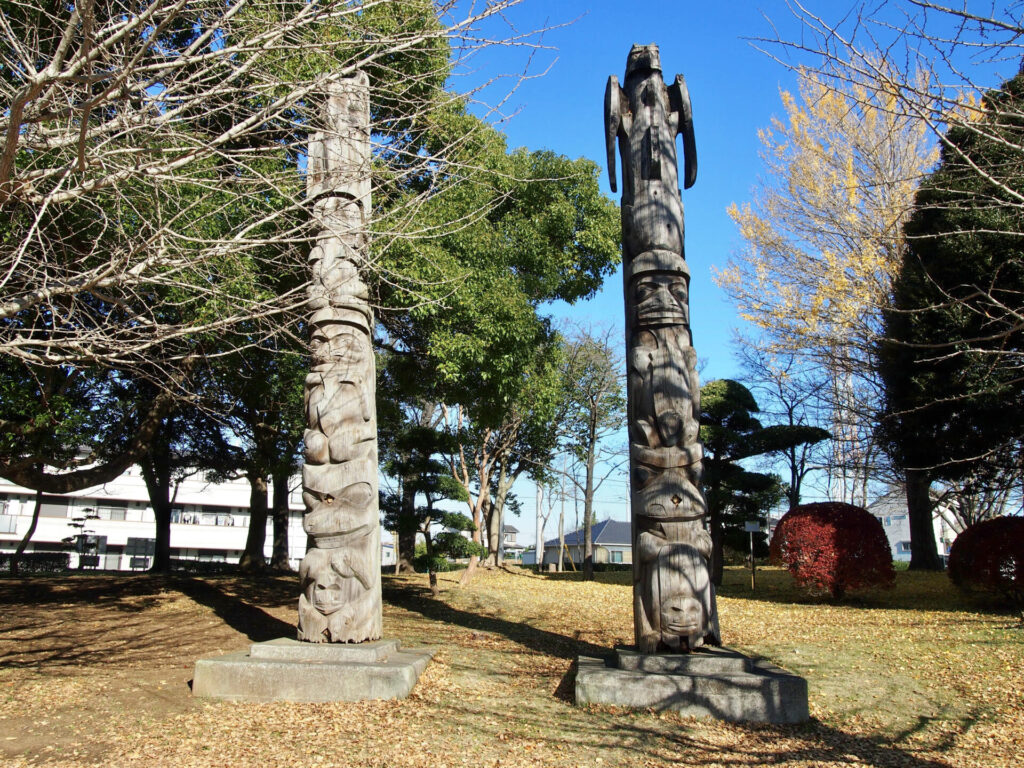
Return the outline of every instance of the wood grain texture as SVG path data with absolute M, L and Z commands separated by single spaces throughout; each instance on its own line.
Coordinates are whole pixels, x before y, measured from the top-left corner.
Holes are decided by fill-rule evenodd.
M 679 187 L 676 135 L 683 134 L 686 187 L 693 184 L 696 174 L 696 155 L 689 95 L 681 75 L 668 87 L 663 80 L 657 46 L 632 46 L 622 87 L 612 75 L 605 94 L 605 130 L 613 189 L 616 181 L 614 165 L 616 139 L 622 164 L 622 217 L 628 375 L 628 415 L 633 543 L 634 617 L 636 644 L 642 653 L 692 650 L 706 643 L 720 643 L 714 592 L 709 576 L 711 541 L 707 524 L 707 506 L 701 487 L 702 447 L 698 439 L 700 405 L 696 358 L 689 326 L 689 274 L 684 255 L 684 219 Z
M 315 134 L 309 144 L 307 193 L 314 202 L 314 218 L 319 231 L 310 253 L 311 369 L 305 381 L 305 462 L 302 472 L 302 494 L 306 509 L 303 527 L 314 543 L 300 565 L 299 639 L 311 642 L 353 643 L 380 639 L 382 630 L 375 395 L 375 370 L 372 340 L 373 315 L 359 271 L 365 260 L 365 230 L 370 210 L 369 80 L 362 74 L 329 86 L 324 130 Z

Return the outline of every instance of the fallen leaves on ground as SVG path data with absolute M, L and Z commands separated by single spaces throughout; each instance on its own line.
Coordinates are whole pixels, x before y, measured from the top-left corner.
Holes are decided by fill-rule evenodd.
M 410 697 L 402 701 L 320 704 L 215 702 L 192 699 L 187 685 L 197 658 L 243 649 L 251 642 L 293 633 L 296 579 L 283 577 L 250 582 L 237 577 L 181 578 L 99 575 L 0 581 L 0 755 L 8 765 L 230 766 L 430 766 L 709 766 L 883 766 L 992 768 L 1019 764 L 1024 732 L 1024 634 L 1008 614 L 974 609 L 952 590 L 943 574 L 898 574 L 897 589 L 860 596 L 837 606 L 795 592 L 786 572 L 761 570 L 757 592 L 750 592 L 748 572 L 731 569 L 718 600 L 726 643 L 762 655 L 808 678 L 814 721 L 802 726 L 745 725 L 683 718 L 671 713 L 576 707 L 572 704 L 573 660 L 632 642 L 631 590 L 628 573 L 600 574 L 597 582 L 511 570 L 482 571 L 467 587 L 457 587 L 456 574 L 442 576 L 440 597 L 432 598 L 423 576 L 384 577 L 385 634 L 409 645 L 431 645 L 438 650 Z

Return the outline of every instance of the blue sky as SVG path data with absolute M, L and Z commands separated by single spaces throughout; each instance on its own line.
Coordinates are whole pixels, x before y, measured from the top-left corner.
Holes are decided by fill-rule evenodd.
M 686 218 L 686 255 L 692 271 L 691 314 L 696 351 L 706 363 L 704 378 L 734 377 L 740 375 L 731 353 L 731 330 L 740 323 L 731 304 L 711 280 L 712 266 L 723 266 L 738 243 L 738 235 L 726 212 L 728 204 L 746 200 L 760 170 L 758 129 L 767 125 L 772 115 L 781 113 L 780 88 L 794 89 L 793 73 L 754 48 L 744 37 L 771 34 L 771 26 L 759 6 L 783 32 L 798 27 L 783 2 L 612 2 L 608 0 L 566 0 L 555 4 L 527 0 L 508 16 L 520 31 L 573 21 L 544 35 L 542 43 L 557 49 L 536 51 L 529 71 L 547 74 L 524 82 L 501 109 L 508 117 L 499 124 L 512 146 L 551 150 L 572 157 L 584 156 L 600 164 L 602 191 L 617 200 L 609 188 L 603 140 L 603 94 L 609 74 L 623 78 L 627 53 L 633 43 L 658 43 L 666 81 L 678 73 L 686 77 L 693 105 L 699 171 L 696 185 L 683 193 Z M 571 307 L 561 304 L 549 308 L 553 315 L 578 321 L 623 326 L 622 271 L 607 279 L 604 289 L 593 299 Z M 523 71 L 528 53 L 525 48 L 491 49 L 476 56 L 467 83 L 497 74 Z M 503 80 L 481 97 L 496 101 L 509 83 Z M 838 8 L 845 4 L 818 2 L 818 6 Z

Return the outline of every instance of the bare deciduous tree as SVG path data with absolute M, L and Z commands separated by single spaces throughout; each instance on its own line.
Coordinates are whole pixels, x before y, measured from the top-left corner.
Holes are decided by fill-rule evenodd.
M 996 101 L 985 96 L 1000 93 L 1002 85 L 1021 71 L 1024 60 L 1024 4 L 1019 0 L 1003 3 L 955 4 L 925 0 L 884 0 L 860 3 L 836 21 L 817 14 L 798 1 L 787 4 L 801 26 L 801 34 L 794 39 L 777 35 L 756 39 L 756 43 L 782 64 L 809 72 L 814 76 L 852 85 L 867 80 L 883 84 L 891 99 L 886 109 L 897 119 L 906 120 L 930 132 L 936 144 L 947 153 L 946 160 L 962 164 L 977 174 L 979 194 L 987 196 L 980 203 L 1002 211 L 1024 211 L 1024 195 L 1020 188 L 1019 163 L 1008 161 L 994 166 L 979 163 L 958 143 L 949 140 L 950 130 L 957 127 L 980 143 L 1000 147 L 1008 158 L 1024 158 L 1024 133 L 1017 129 L 1024 121 L 1020 100 L 1009 98 Z M 1019 307 L 1009 306 L 981 285 L 971 301 L 983 300 L 987 312 L 1008 319 L 1002 334 L 1011 335 L 1022 324 Z M 1017 237 L 1024 235 L 1012 215 L 999 233 Z M 966 311 L 975 311 L 951 294 L 947 301 L 962 303 Z
M 363 223 L 375 254 L 396 237 L 428 237 L 463 222 L 433 220 L 426 231 L 416 226 L 416 208 L 442 185 L 458 183 L 465 174 L 458 164 L 445 165 L 450 145 L 425 143 L 426 127 L 435 111 L 463 100 L 444 91 L 447 78 L 465 57 L 494 42 L 531 46 L 535 38 L 512 29 L 504 13 L 520 0 L 461 5 L 451 0 L 328 0 L 305 2 L 182 0 L 87 0 L 77 3 L 3 1 L 0 19 L 0 362 L 7 370 L 57 370 L 66 376 L 87 368 L 143 376 L 177 396 L 187 395 L 187 377 L 197 357 L 230 353 L 291 329 L 304 312 L 310 200 L 303 195 L 306 141 L 321 125 L 320 98 L 329 83 L 362 69 L 372 81 L 375 220 Z M 61 492 L 111 479 L 145 450 L 145 435 L 162 413 L 163 400 L 145 417 L 141 438 L 117 461 L 56 481 L 32 470 L 40 459 L 26 450 L 33 430 L 52 430 L 55 417 L 2 414 L 0 430 L 8 439 L 0 457 L 0 473 L 18 482 Z M 407 192 L 428 176 L 432 181 L 416 195 Z
M 764 354 L 799 358 L 825 374 L 827 385 L 817 391 L 830 410 L 823 425 L 832 435 L 829 464 L 829 498 L 865 505 L 868 481 L 880 456 L 872 436 L 882 389 L 876 372 L 875 349 L 893 279 L 906 248 L 901 225 L 912 209 L 916 184 L 935 160 L 934 146 L 924 125 L 891 109 L 896 97 L 885 75 L 889 67 L 879 58 L 875 71 L 845 80 L 800 68 L 798 96 L 782 92 L 785 119 L 777 118 L 760 134 L 765 173 L 752 192 L 752 201 L 729 209 L 745 242 L 715 278 L 760 334 L 740 341 L 760 346 Z

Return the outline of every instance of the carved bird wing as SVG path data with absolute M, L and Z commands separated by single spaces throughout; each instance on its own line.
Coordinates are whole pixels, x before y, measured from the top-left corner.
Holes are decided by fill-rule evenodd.
M 616 139 L 622 122 L 621 105 L 621 91 L 617 76 L 613 75 L 608 78 L 605 96 L 605 139 L 611 192 L 617 192 L 616 163 Z
M 677 75 L 673 85 L 668 88 L 671 107 L 672 111 L 678 113 L 678 133 L 683 136 L 684 164 L 684 188 L 690 188 L 695 182 L 697 170 L 697 159 L 692 116 L 692 107 L 685 79 L 682 75 Z

